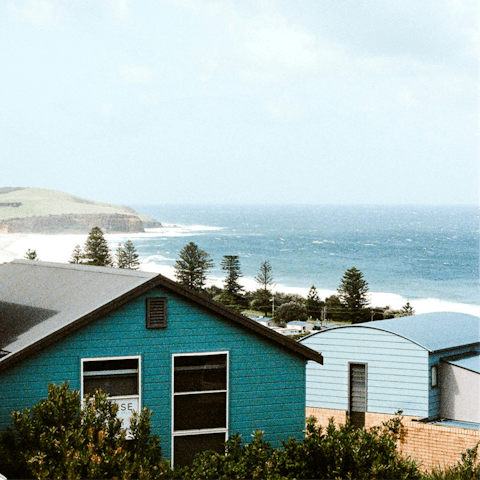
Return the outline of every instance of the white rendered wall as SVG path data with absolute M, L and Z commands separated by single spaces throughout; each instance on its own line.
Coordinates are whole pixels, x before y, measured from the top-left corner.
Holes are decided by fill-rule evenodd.
M 441 362 L 440 375 L 441 403 L 440 401 L 440 414 L 442 418 L 450 419 L 469 422 L 480 423 L 480 374 L 471 371 L 445 362 Z

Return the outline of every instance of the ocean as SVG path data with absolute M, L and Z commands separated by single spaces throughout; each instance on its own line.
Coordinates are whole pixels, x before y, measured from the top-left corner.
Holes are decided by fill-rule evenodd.
M 164 227 L 137 234 L 107 234 L 106 238 L 112 252 L 128 239 L 132 240 L 140 257 L 142 270 L 161 273 L 174 280 L 174 265 L 181 249 L 191 241 L 210 254 L 216 265 L 208 274 L 209 282 L 221 286 L 225 275 L 220 266 L 223 255 L 239 255 L 245 288 L 253 291 L 257 286 L 254 279 L 262 262 L 268 260 L 271 265 L 275 284 L 274 291 L 297 293 L 306 297 L 311 286 L 315 285 L 322 299 L 335 293 L 345 271 L 353 267 L 361 271 L 369 285 L 372 306 L 400 308 L 409 300 L 417 313 L 437 311 L 456 311 L 480 316 L 479 273 L 479 208 L 475 206 L 344 206 L 297 205 L 279 206 L 257 205 L 236 206 L 228 205 L 132 205 L 136 210 L 160 221 Z M 85 244 L 86 235 L 0 234 L 0 262 L 22 258 L 28 249 L 36 250 L 40 260 L 55 262 L 68 262 L 75 244 Z
M 467 313 L 478 313 L 479 297 L 479 210 L 477 206 L 356 206 L 300 205 L 275 206 L 263 205 L 132 205 L 136 210 L 160 221 L 166 227 L 142 235 L 130 236 L 144 265 L 154 271 L 156 266 L 169 267 L 171 271 L 181 249 L 191 241 L 210 254 L 216 264 L 209 275 L 218 282 L 225 276 L 220 266 L 223 255 L 238 255 L 247 287 L 255 288 L 254 278 L 258 273 L 260 263 L 267 259 L 271 265 L 276 289 L 284 291 L 293 291 L 305 294 L 313 284 L 324 295 L 335 292 L 345 271 L 354 266 L 363 273 L 372 293 L 372 303 L 397 307 L 407 301 L 423 310 L 422 302 L 429 301 L 430 308 L 437 301 L 437 309 L 443 310 L 450 304 L 463 304 Z

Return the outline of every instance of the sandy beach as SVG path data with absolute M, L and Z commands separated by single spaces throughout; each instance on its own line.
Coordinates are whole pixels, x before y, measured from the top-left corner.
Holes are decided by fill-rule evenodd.
M 22 259 L 28 249 L 36 251 L 39 259 L 43 261 L 52 262 L 67 263 L 75 246 L 84 244 L 88 234 L 71 234 L 67 235 L 61 234 L 50 235 L 44 234 L 0 234 L 0 263 L 9 262 L 15 259 Z M 442 299 L 428 298 L 409 301 L 417 313 L 422 313 L 442 311 L 453 311 L 480 316 L 480 306 L 443 301 Z M 370 292 L 371 306 L 388 307 L 395 309 L 399 309 L 409 300 L 401 296 L 393 293 L 377 292 Z M 174 271 L 172 266 L 145 261 L 141 265 L 141 270 L 161 274 L 174 280 Z M 295 293 L 307 297 L 309 289 L 277 284 L 273 290 L 284 293 Z M 105 236 L 113 253 L 120 242 L 125 242 L 126 234 L 112 234 Z M 253 290 L 257 288 L 254 278 L 243 278 L 241 282 L 247 290 Z M 162 235 L 176 235 L 181 227 L 172 226 L 162 230 Z M 337 293 L 336 291 L 317 288 L 319 295 L 321 299 Z M 145 233 L 128 235 L 132 240 L 137 236 L 159 235 L 155 228 Z M 209 278 L 209 284 L 222 286 L 222 278 Z

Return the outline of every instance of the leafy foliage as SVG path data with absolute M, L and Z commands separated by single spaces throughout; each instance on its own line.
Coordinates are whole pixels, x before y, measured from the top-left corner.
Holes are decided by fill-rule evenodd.
M 283 304 L 275 310 L 274 321 L 279 324 L 284 324 L 288 323 L 292 321 L 305 321 L 308 319 L 307 310 L 305 306 L 297 302 L 290 302 Z
M 30 260 L 39 260 L 38 257 L 36 250 L 32 250 L 28 249 L 25 254 L 24 257 L 25 259 Z
M 268 312 L 272 309 L 272 295 L 269 290 L 262 289 L 258 289 L 253 293 L 253 297 L 250 303 L 251 308 L 259 310 L 263 312 L 266 317 Z
M 107 396 L 99 391 L 93 396 L 86 396 L 82 407 L 78 392 L 69 390 L 68 383 L 58 386 L 51 384 L 48 388 L 48 397 L 29 409 L 12 413 L 13 427 L 4 432 L 0 446 L 0 471 L 12 478 L 63 479 L 120 478 L 125 479 L 135 478 L 144 479 L 158 476 L 168 468 L 161 461 L 161 450 L 157 437 L 150 434 L 150 412 L 146 409 L 132 419 L 130 429 L 132 439 L 127 441 L 125 430 L 121 428 L 121 420 L 116 417 L 118 405 L 107 400 Z
M 192 465 L 176 471 L 176 478 L 223 479 L 234 479 L 257 478 L 272 480 L 304 478 L 303 479 L 416 479 L 422 478 L 417 466 L 412 460 L 401 457 L 396 447 L 396 443 L 401 433 L 401 420 L 397 418 L 384 423 L 383 427 L 375 427 L 369 430 L 356 429 L 350 424 L 342 425 L 337 429 L 332 419 L 324 433 L 322 427 L 316 427 L 314 418 L 307 420 L 306 434 L 304 440 L 291 439 L 283 443 L 283 448 L 273 448 L 263 437 L 263 432 L 256 431 L 251 442 L 243 446 L 241 436 L 234 436 L 227 442 L 225 455 L 212 452 L 205 452 L 197 455 Z
M 317 427 L 313 417 L 308 419 L 303 440 L 292 439 L 282 442 L 281 448 L 274 448 L 265 440 L 263 431 L 255 431 L 250 442 L 244 444 L 240 435 L 234 435 L 225 443 L 225 454 L 209 451 L 198 454 L 190 466 L 171 469 L 167 461 L 161 461 L 161 451 L 157 436 L 150 434 L 150 412 L 146 409 L 132 419 L 130 426 L 131 441 L 126 439 L 126 435 L 116 414 L 119 407 L 100 392 L 86 398 L 82 407 L 78 392 L 69 390 L 68 383 L 59 386 L 49 385 L 47 398 L 30 409 L 12 413 L 13 428 L 8 428 L 0 438 L 0 471 L 9 478 L 66 479 L 95 479 L 100 478 L 137 479 L 164 478 L 187 479 L 263 479 L 270 480 L 293 479 L 370 479 L 478 480 L 480 471 L 477 446 L 466 451 L 457 465 L 444 469 L 438 468 L 422 474 L 414 461 L 400 455 L 396 445 L 404 432 L 400 417 L 393 418 L 379 426 L 361 430 L 348 423 L 337 427 L 332 418 L 327 428 Z
M 214 266 L 214 264 L 209 254 L 203 250 L 201 250 L 195 243 L 191 242 L 180 251 L 178 260 L 176 260 L 175 267 L 175 276 L 180 284 L 197 291 L 202 290 L 205 285 L 207 271 Z

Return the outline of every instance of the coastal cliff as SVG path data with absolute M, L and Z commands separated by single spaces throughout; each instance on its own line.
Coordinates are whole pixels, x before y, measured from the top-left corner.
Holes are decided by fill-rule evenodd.
M 133 233 L 144 232 L 146 228 L 158 228 L 162 225 L 154 219 L 138 213 L 132 208 L 91 201 L 62 192 L 51 190 L 32 188 L 15 188 L 5 187 L 0 189 L 0 233 L 85 233 L 95 226 L 99 226 L 107 233 Z

